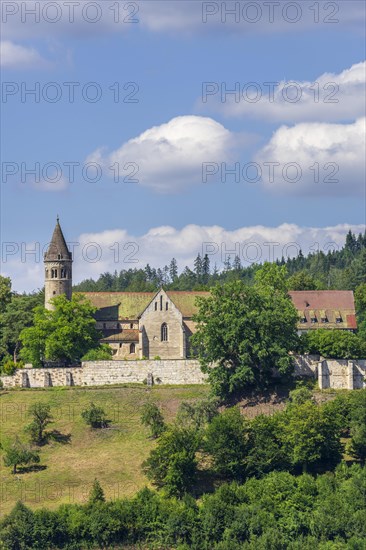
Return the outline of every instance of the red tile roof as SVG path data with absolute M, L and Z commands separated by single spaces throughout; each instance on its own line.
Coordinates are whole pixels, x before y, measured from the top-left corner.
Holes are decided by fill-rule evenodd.
M 353 291 L 323 290 L 321 291 L 290 291 L 289 294 L 297 310 L 302 310 L 306 308 L 315 309 L 333 309 L 337 310 L 346 309 L 355 310 Z

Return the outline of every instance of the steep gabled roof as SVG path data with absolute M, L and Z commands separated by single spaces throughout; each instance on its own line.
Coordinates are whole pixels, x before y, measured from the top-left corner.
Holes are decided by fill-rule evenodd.
M 69 250 L 66 243 L 59 221 L 59 218 L 57 217 L 56 225 L 53 233 L 52 238 L 47 251 L 45 254 L 44 259 L 46 261 L 53 261 L 61 259 L 66 260 L 72 260 L 72 255 Z
M 201 297 L 206 298 L 210 296 L 210 292 L 204 291 L 166 291 L 167 295 L 182 314 L 183 317 L 192 317 L 198 310 L 196 303 L 196 298 Z
M 82 292 L 98 310 L 95 317 L 99 320 L 117 320 L 130 319 L 137 320 L 142 313 L 158 293 L 154 292 Z M 182 313 L 183 317 L 191 317 L 197 310 L 195 302 L 197 296 L 208 297 L 210 292 L 188 291 L 166 291 L 167 295 L 178 309 Z
M 155 295 L 155 293 L 149 292 L 83 292 L 86 298 L 88 298 L 93 305 L 98 308 L 96 315 L 97 320 L 137 320 L 142 311 L 145 309 Z

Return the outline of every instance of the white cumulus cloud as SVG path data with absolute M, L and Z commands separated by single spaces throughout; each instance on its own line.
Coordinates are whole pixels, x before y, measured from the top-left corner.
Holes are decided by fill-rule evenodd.
M 354 65 L 338 74 L 334 73 L 325 73 L 311 81 L 251 82 L 210 82 L 204 83 L 202 97 L 199 103 L 200 108 L 207 108 L 222 112 L 228 116 L 239 117 L 253 117 L 278 122 L 317 121 L 330 122 L 352 120 L 365 115 L 366 67 L 366 61 Z M 235 90 L 236 94 L 224 92 Z
M 249 141 L 249 136 L 234 134 L 212 118 L 195 116 L 179 116 L 162 125 L 153 127 L 125 143 L 118 149 L 108 154 L 99 149 L 88 157 L 87 162 L 95 162 L 107 167 L 118 166 L 121 178 L 130 170 L 133 179 L 137 180 L 139 184 L 161 193 L 175 193 L 191 185 L 202 183 L 202 171 L 203 163 L 213 163 L 227 162 L 235 158 L 235 151 Z
M 26 47 L 6 40 L 0 42 L 0 56 L 1 66 L 5 68 L 22 69 L 29 69 L 37 67 L 43 67 L 47 65 L 47 63 L 37 51 L 31 47 Z
M 152 228 L 143 235 L 135 235 L 124 229 L 112 229 L 94 233 L 85 233 L 74 239 L 67 240 L 74 257 L 73 276 L 74 284 L 88 278 L 98 278 L 101 273 L 133 268 L 144 268 L 147 263 L 156 268 L 169 264 L 173 256 L 177 259 L 180 272 L 187 264 L 192 270 L 194 260 L 198 253 L 209 255 L 212 267 L 216 264 L 219 270 L 223 269 L 225 260 L 230 256 L 232 261 L 235 255 L 239 256 L 243 265 L 297 255 L 301 248 L 304 255 L 320 250 L 326 253 L 330 250 L 336 250 L 342 247 L 349 229 L 356 234 L 365 232 L 365 225 L 342 224 L 325 227 L 304 227 L 294 224 L 284 223 L 276 227 L 265 226 L 261 225 L 240 227 L 234 230 L 228 230 L 220 226 L 203 226 L 191 224 L 179 229 L 169 226 L 161 226 Z M 12 278 L 14 291 L 30 291 L 43 286 L 43 253 L 47 247 L 47 243 L 10 243 L 9 247 L 4 246 L 2 269 L 2 274 Z M 26 250 L 32 252 L 25 254 Z
M 365 192 L 365 118 L 361 118 L 350 124 L 303 123 L 292 126 L 283 126 L 276 130 L 269 142 L 258 152 L 254 159 L 260 166 L 263 182 L 266 188 L 291 194 L 338 196 L 363 196 Z

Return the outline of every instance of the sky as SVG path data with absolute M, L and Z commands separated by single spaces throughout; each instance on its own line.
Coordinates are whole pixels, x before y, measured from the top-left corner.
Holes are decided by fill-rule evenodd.
M 144 267 L 147 263 L 158 268 L 176 257 L 180 269 L 191 265 L 197 253 L 207 253 L 220 270 L 227 256 L 239 255 L 244 264 L 314 251 L 340 248 L 348 231 L 364 232 L 366 220 L 365 183 L 365 4 L 361 1 L 314 2 L 258 1 L 225 2 L 175 1 L 59 1 L 47 2 L 2 1 L 1 8 L 1 273 L 12 278 L 14 291 L 30 291 L 43 287 L 42 255 L 52 234 L 57 215 L 74 256 L 74 283 L 107 271 Z

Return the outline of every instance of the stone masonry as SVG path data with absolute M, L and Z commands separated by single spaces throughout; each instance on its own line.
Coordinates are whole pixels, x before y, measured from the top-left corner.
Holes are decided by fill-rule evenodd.
M 130 383 L 146 383 L 151 376 L 154 384 L 201 384 L 207 382 L 207 375 L 202 374 L 198 360 L 178 360 L 96 361 L 84 362 L 81 367 L 63 368 L 28 368 L 20 369 L 12 376 L 2 376 L 1 379 L 5 388 L 18 387 L 86 386 L 95 386 Z M 296 356 L 295 361 L 295 369 L 294 376 L 299 378 L 306 377 L 317 378 L 320 389 L 332 388 L 337 389 L 358 389 L 366 387 L 366 360 L 351 361 L 343 360 L 326 360 L 317 356 Z

